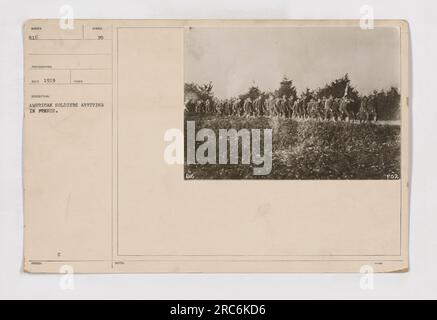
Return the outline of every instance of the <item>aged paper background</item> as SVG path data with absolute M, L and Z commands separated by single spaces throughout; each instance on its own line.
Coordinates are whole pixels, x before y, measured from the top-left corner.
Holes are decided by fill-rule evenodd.
M 164 133 L 169 128 L 183 128 L 183 30 L 190 26 L 269 26 L 286 27 L 315 25 L 320 26 L 359 26 L 357 21 L 141 21 L 80 20 L 75 31 L 62 31 L 57 20 L 32 20 L 25 24 L 25 127 L 24 131 L 25 227 L 25 270 L 31 272 L 58 272 L 63 264 L 73 265 L 76 272 L 359 272 L 362 265 L 370 265 L 380 272 L 406 271 L 408 267 L 408 222 L 409 132 L 407 101 L 408 97 L 408 28 L 404 22 L 378 21 L 377 26 L 400 27 L 402 61 L 402 179 L 398 181 L 183 181 L 183 166 L 169 166 L 163 161 Z M 58 113 L 30 114 L 30 103 L 56 103 L 67 102 L 103 103 L 103 107 L 57 108 Z M 32 65 L 51 65 L 57 70 L 35 69 Z M 59 84 L 38 84 L 55 77 Z M 40 34 L 39 40 L 28 40 L 34 34 Z

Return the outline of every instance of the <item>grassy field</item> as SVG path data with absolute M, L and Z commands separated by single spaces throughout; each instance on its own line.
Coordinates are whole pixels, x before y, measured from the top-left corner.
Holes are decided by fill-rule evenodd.
M 298 121 L 289 119 L 274 119 L 266 118 L 248 119 L 237 117 L 197 116 L 186 116 L 185 121 L 196 121 L 196 130 L 203 128 L 213 129 L 218 136 L 218 129 L 269 128 L 273 129 L 273 168 L 270 174 L 265 176 L 254 176 L 252 165 L 185 165 L 185 176 L 194 179 L 387 179 L 389 175 L 396 178 L 400 176 L 400 125 L 334 122 L 321 122 L 313 120 Z

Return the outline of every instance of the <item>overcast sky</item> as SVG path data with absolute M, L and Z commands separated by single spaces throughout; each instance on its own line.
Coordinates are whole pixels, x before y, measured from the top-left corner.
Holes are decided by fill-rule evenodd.
M 185 33 L 185 82 L 206 83 L 212 80 L 215 95 L 224 99 L 247 91 L 248 87 L 254 84 L 264 91 L 277 89 L 280 81 L 285 75 L 292 79 L 299 92 L 308 87 L 312 89 L 323 86 L 348 72 L 353 85 L 363 94 L 376 90 L 400 86 L 400 34 L 397 28 L 379 28 L 372 30 L 362 30 L 358 28 L 331 27 L 293 28 L 286 27 L 270 28 L 193 28 Z

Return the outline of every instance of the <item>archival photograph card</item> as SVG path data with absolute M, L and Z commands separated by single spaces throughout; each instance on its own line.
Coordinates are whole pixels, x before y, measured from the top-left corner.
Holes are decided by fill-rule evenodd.
M 240 273 L 307 272 L 408 272 L 410 146 L 409 95 L 409 28 L 406 22 L 398 20 L 377 20 L 370 26 L 351 20 L 77 20 L 67 23 L 57 20 L 31 20 L 24 23 L 24 192 L 25 236 L 24 271 L 32 273 L 60 273 L 67 268 L 77 273 L 137 273 L 236 272 Z

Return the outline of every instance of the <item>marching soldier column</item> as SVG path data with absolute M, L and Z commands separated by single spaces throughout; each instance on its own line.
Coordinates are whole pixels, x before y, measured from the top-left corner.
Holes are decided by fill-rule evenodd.
M 371 96 L 362 98 L 358 112 L 354 112 L 352 106 L 353 100 L 348 97 L 347 92 L 348 87 L 346 87 L 344 96 L 340 98 L 334 98 L 332 95 L 318 99 L 305 95 L 300 98 L 294 99 L 285 95 L 281 97 L 275 97 L 270 93 L 266 95 L 260 95 L 255 99 L 248 97 L 243 100 L 239 98 L 221 99 L 213 99 L 200 100 L 188 99 L 185 103 L 185 111 L 190 114 L 233 116 L 249 118 L 256 117 L 270 117 L 294 119 L 313 119 L 323 121 L 343 121 L 358 120 L 361 122 L 377 121 L 377 108 L 375 98 Z

